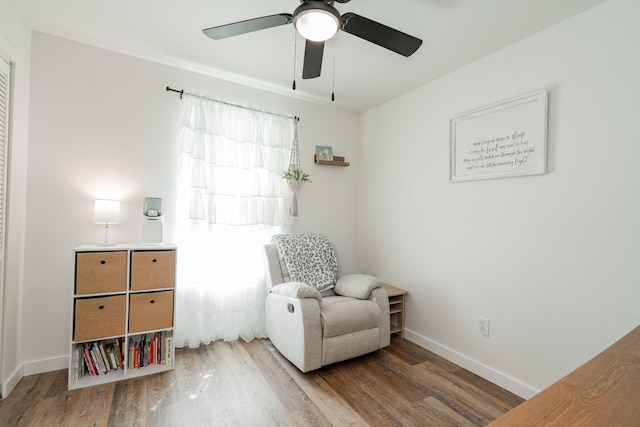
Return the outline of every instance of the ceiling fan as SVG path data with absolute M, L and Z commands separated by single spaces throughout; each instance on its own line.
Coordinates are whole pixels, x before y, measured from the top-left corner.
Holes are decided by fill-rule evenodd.
M 309 79 L 320 76 L 325 42 L 336 34 L 338 29 L 351 34 L 407 57 L 413 54 L 422 45 L 422 40 L 377 22 L 354 13 L 348 12 L 341 15 L 334 6 L 333 0 L 300 0 L 300 5 L 294 10 L 293 14 L 285 13 L 275 14 L 218 26 L 202 30 L 204 34 L 213 39 L 218 40 L 234 36 L 293 23 L 299 34 L 306 39 L 302 78 Z M 351 0 L 334 0 L 338 3 L 346 3 Z

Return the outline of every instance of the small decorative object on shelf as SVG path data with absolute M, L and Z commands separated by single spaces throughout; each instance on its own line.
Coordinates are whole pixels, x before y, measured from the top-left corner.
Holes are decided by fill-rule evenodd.
M 69 390 L 167 371 L 173 369 L 175 353 L 173 339 L 176 246 L 167 245 L 155 246 L 152 251 L 145 245 L 115 245 L 107 248 L 96 245 L 84 245 L 75 249 L 75 280 L 72 298 L 74 311 L 72 316 L 68 382 Z
M 331 146 L 320 146 L 316 145 L 315 150 L 315 160 L 318 161 L 330 161 L 334 160 L 333 155 L 333 150 Z

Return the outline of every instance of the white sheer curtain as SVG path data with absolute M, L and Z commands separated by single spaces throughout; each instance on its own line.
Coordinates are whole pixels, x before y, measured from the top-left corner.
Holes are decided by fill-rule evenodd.
M 294 128 L 294 119 L 251 110 L 193 96 L 185 96 L 185 110 L 181 129 L 176 237 L 178 248 L 178 280 L 176 294 L 175 344 L 179 347 L 194 347 L 220 339 L 231 341 L 241 338 L 247 341 L 257 337 L 264 337 L 264 304 L 266 293 L 263 270 L 262 245 L 274 234 L 287 231 L 291 223 L 288 213 L 291 194 L 281 175 L 287 167 Z

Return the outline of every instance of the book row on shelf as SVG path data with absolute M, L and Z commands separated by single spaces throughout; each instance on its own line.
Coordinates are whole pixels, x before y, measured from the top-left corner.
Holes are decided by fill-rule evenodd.
M 74 379 L 78 380 L 88 375 L 92 376 L 105 375 L 113 371 L 128 369 L 138 369 L 153 365 L 172 365 L 172 336 L 163 331 L 150 334 L 144 334 L 130 338 L 126 350 L 124 346 L 124 337 L 119 337 L 103 340 L 75 344 L 73 353 Z

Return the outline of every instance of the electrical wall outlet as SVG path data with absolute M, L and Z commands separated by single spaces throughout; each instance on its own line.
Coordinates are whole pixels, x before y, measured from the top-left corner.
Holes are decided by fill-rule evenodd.
M 490 336 L 490 320 L 482 317 L 478 317 L 478 325 L 480 333 L 485 336 L 488 337 Z

